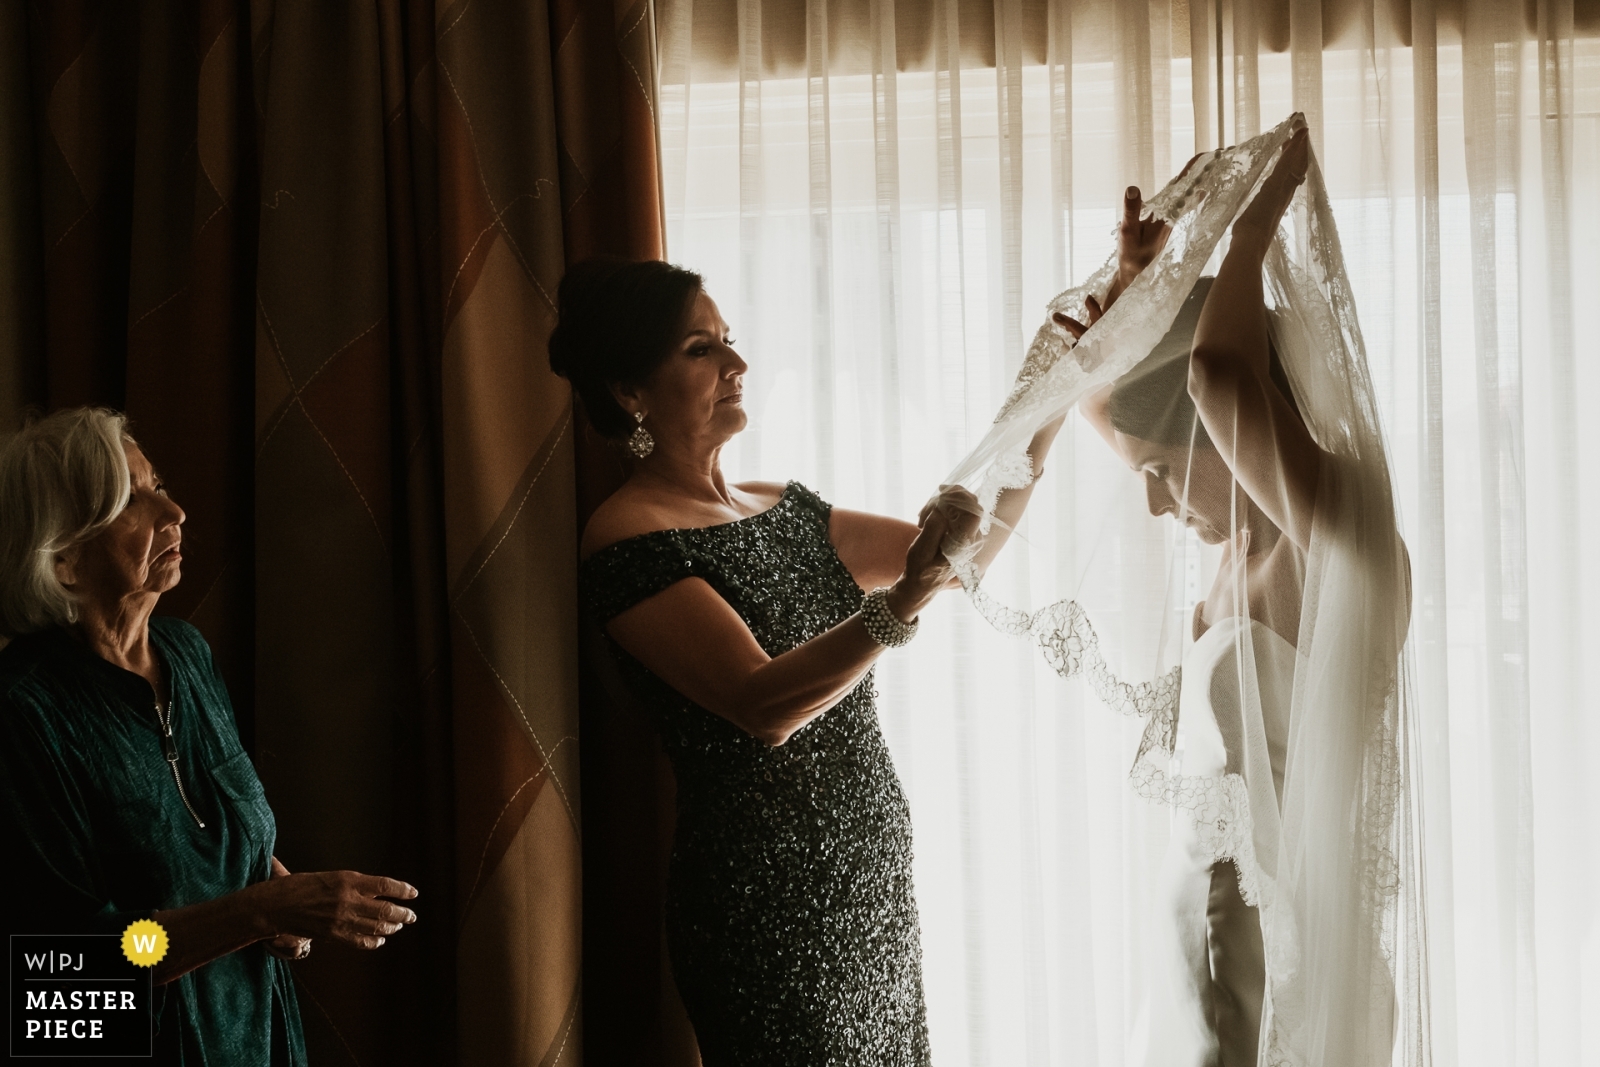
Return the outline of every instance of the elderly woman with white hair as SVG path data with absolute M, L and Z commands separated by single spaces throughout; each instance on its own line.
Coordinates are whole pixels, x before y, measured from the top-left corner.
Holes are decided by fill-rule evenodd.
M 239 739 L 226 689 L 199 632 L 181 620 L 153 615 L 158 599 L 180 581 L 183 511 L 171 498 L 117 413 L 80 407 L 35 421 L 0 447 L 0 629 L 13 640 L 0 652 L 0 825 L 13 923 L 43 933 L 119 933 L 133 920 L 152 917 L 167 931 L 170 948 L 156 966 L 156 1060 L 173 1063 L 293 1065 L 306 1062 L 298 1009 L 284 958 L 303 957 L 316 936 L 374 949 L 416 916 L 388 898 L 411 899 L 417 890 L 401 881 L 347 871 L 291 874 L 273 856 L 276 827 L 256 773 Z

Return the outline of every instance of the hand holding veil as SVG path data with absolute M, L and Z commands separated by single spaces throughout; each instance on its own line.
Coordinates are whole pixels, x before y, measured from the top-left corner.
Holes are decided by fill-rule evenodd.
M 975 606 L 998 628 L 1033 639 L 1062 676 L 1081 675 L 1107 706 L 1148 720 L 1130 776 L 1138 793 L 1174 806 L 1195 863 L 1232 861 L 1242 901 L 1258 909 L 1264 962 L 1258 1063 L 1354 1067 L 1427 1061 L 1420 881 L 1411 787 L 1412 723 L 1402 651 L 1409 618 L 1409 573 L 1357 317 L 1325 188 L 1314 159 L 1288 180 L 1273 164 L 1304 147 L 1303 118 L 1296 116 L 1248 143 L 1199 156 L 1132 220 L 1166 233 L 1147 266 L 1111 259 L 1083 285 L 1057 296 L 990 431 L 948 478 L 985 512 L 976 544 L 947 546 Z M 1079 590 L 1035 612 L 1004 607 L 979 584 L 989 559 L 981 540 L 1007 531 L 1005 490 L 1028 486 L 1036 475 L 1026 448 L 1035 435 L 1075 409 L 1099 434 L 1052 463 L 1074 486 L 1143 487 L 1149 517 L 1108 511 Z M 1228 240 L 1215 278 L 1201 276 Z

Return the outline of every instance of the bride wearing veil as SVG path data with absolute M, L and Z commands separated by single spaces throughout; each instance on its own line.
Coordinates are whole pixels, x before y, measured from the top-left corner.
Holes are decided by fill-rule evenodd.
M 1130 188 L 1117 252 L 1086 285 L 1058 296 L 990 433 L 947 481 L 973 493 L 985 512 L 979 537 L 1008 528 L 1000 491 L 1030 480 L 1025 444 L 1035 428 L 1076 409 L 1083 442 L 1060 450 L 1074 485 L 1140 492 L 1143 512 L 1108 506 L 1091 566 L 1072 596 L 1032 612 L 1000 606 L 980 585 L 985 554 L 973 543 L 945 547 L 979 609 L 999 628 L 1035 640 L 1059 674 L 1080 675 L 1108 708 L 1146 719 L 1131 775 L 1135 790 L 1172 812 L 1144 999 L 1145 1061 L 1153 1064 L 1359 1067 L 1427 1062 L 1425 959 L 1410 770 L 1412 722 L 1402 652 L 1409 619 L 1409 574 L 1359 328 L 1328 201 L 1300 115 L 1246 144 L 1199 156 L 1146 206 Z

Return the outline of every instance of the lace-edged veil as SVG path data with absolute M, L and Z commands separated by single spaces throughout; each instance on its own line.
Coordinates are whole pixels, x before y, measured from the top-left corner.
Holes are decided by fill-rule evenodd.
M 1269 565 L 1249 555 L 1262 536 L 1263 513 L 1235 477 L 1222 495 L 1204 483 L 1219 450 L 1182 396 L 1193 321 L 1235 221 L 1257 193 L 1300 121 L 1297 116 L 1247 143 L 1203 155 L 1147 203 L 1147 212 L 1173 225 L 1164 249 L 1077 343 L 1050 312 L 1089 322 L 1088 298 L 1103 298 L 1117 268 L 1115 253 L 1087 282 L 1052 299 L 1013 388 L 985 437 L 946 479 L 972 492 L 991 516 L 1001 492 L 1030 482 L 1029 442 L 1041 427 L 1074 411 L 1043 479 L 1073 479 L 1079 508 L 1091 509 L 1082 486 L 1110 486 L 1126 504 L 1076 516 L 1079 528 L 1099 530 L 1083 583 L 1064 600 L 1048 589 L 1035 610 L 1006 606 L 984 589 L 976 568 L 961 566 L 963 582 L 980 612 L 999 629 L 1033 640 L 1058 674 L 1081 678 L 1107 708 L 1146 720 L 1130 773 L 1134 790 L 1189 817 L 1214 858 L 1236 864 L 1242 897 L 1258 907 L 1268 968 L 1259 1063 L 1338 1067 L 1429 1062 L 1418 827 L 1413 802 L 1414 730 L 1404 646 L 1409 620 L 1409 572 L 1362 337 L 1327 194 L 1314 157 L 1264 260 L 1262 285 L 1281 386 L 1317 447 L 1314 508 L 1299 546 Z M 1186 775 L 1177 730 L 1184 688 L 1209 684 L 1182 670 L 1206 621 L 1231 645 L 1212 659 L 1213 678 L 1233 673 L 1238 717 L 1226 774 Z M 1133 411 L 1164 389 L 1172 392 L 1183 430 L 1146 434 L 1167 441 L 1174 507 L 1159 516 L 1157 467 L 1136 475 L 1115 443 L 1143 439 L 1117 428 L 1116 403 Z M 1292 680 L 1258 677 L 1263 626 L 1292 648 Z M 1227 468 L 1271 479 L 1272 456 L 1242 456 L 1235 437 Z M 1209 603 L 1195 627 L 1196 590 Z M 1269 742 L 1275 728 L 1285 735 L 1279 752 Z M 1275 476 L 1285 486 L 1297 475 L 1285 468 Z M 1082 432 L 1098 416 L 1101 434 Z

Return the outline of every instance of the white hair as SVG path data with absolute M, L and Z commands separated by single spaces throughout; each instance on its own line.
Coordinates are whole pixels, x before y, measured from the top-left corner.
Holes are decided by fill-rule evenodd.
M 104 408 L 69 408 L 29 423 L 0 447 L 0 633 L 15 636 L 78 620 L 77 597 L 60 582 L 55 566 L 57 554 L 95 537 L 122 513 L 130 500 L 131 480 L 125 445 L 132 442 L 126 433 L 126 416 Z

